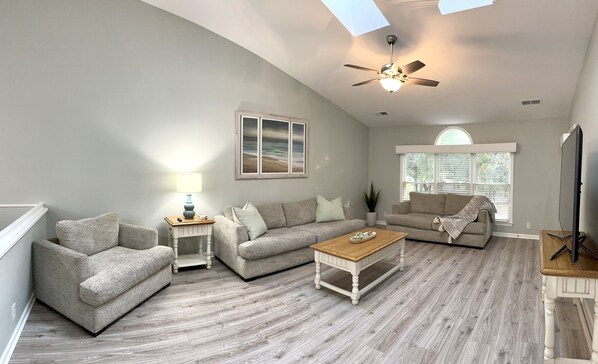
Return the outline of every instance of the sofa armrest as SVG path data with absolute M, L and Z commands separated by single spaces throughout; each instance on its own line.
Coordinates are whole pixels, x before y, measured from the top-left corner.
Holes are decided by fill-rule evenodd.
M 156 229 L 127 224 L 123 223 L 119 223 L 119 228 L 118 245 L 126 248 L 138 250 L 146 250 L 158 245 L 158 232 Z
M 83 254 L 56 244 L 47 240 L 37 240 L 32 245 L 32 253 L 35 293 L 38 298 L 45 303 L 53 307 L 60 307 L 69 306 L 74 308 L 76 303 L 79 299 L 79 291 L 80 283 L 92 276 L 92 272 L 87 255 Z
M 393 204 L 392 207 L 392 213 L 395 214 L 405 214 L 410 213 L 410 201 L 404 201 L 398 204 Z
M 490 222 L 494 222 L 494 214 L 490 215 L 491 213 L 487 210 L 480 210 L 480 211 L 476 220 L 476 222 L 484 222 L 482 223 Z
M 219 244 L 224 244 L 232 247 L 236 247 L 240 244 L 249 241 L 249 237 L 247 229 L 242 225 L 235 222 L 221 215 L 217 215 L 213 217 L 215 221 L 214 228 L 214 240 Z

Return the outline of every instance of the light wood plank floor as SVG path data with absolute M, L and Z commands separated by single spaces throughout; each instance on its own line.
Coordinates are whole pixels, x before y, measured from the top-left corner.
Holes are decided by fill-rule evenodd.
M 542 363 L 544 322 L 539 269 L 539 246 L 537 241 L 494 237 L 484 250 L 406 241 L 406 271 L 397 273 L 363 297 L 358 306 L 352 306 L 349 298 L 326 289 L 314 290 L 313 281 L 315 268 L 313 263 L 251 281 L 245 282 L 217 260 L 210 271 L 204 268 L 184 270 L 175 276 L 171 285 L 113 324 L 96 339 L 45 305 L 36 302 L 13 355 L 10 363 L 50 362 L 95 363 L 113 362 L 164 363 L 264 363 L 275 362 L 362 363 Z M 573 300 L 558 300 L 557 305 L 557 354 L 581 358 L 590 358 Z M 391 265 L 383 262 L 367 270 L 361 284 L 366 284 Z M 348 275 L 328 269 L 324 273 L 328 280 L 350 286 Z

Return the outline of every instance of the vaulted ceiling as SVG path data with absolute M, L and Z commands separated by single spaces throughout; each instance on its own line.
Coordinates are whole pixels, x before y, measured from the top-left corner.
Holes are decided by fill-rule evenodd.
M 320 0 L 142 0 L 148 3 L 189 20 L 222 36 L 258 55 L 319 93 L 368 126 L 459 124 L 564 117 L 569 116 L 576 87 L 598 11 L 598 0 L 495 0 L 494 5 L 442 16 L 433 0 L 375 0 L 378 6 L 389 22 L 390 26 L 353 38 Z M 412 76 L 440 81 L 439 87 L 405 86 L 393 94 L 388 93 L 377 82 L 357 87 L 350 85 L 370 78 L 376 74 L 344 67 L 345 62 L 376 69 L 389 62 L 389 48 L 385 40 L 387 34 L 397 34 L 399 41 L 394 54 L 401 66 L 418 59 L 427 65 Z M 521 100 L 542 99 L 539 105 L 522 106 Z M 388 116 L 375 115 L 381 111 L 388 111 Z

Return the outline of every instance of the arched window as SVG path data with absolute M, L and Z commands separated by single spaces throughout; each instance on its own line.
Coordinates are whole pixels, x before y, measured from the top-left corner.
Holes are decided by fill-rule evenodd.
M 435 145 L 468 145 L 473 144 L 472 138 L 468 132 L 462 128 L 458 127 L 448 127 L 439 133 L 435 141 Z

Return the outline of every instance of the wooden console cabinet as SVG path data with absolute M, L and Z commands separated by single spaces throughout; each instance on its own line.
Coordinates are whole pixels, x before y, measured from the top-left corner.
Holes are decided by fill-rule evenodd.
M 598 261 L 580 251 L 579 258 L 575 264 L 571 264 L 569 254 L 562 254 L 554 260 L 550 260 L 551 255 L 564 243 L 557 238 L 548 235 L 549 232 L 558 233 L 561 232 L 542 230 L 540 240 L 540 259 L 543 284 L 543 296 L 545 311 L 545 337 L 544 364 L 553 363 L 587 363 L 598 364 Z M 593 329 L 591 355 L 591 360 L 580 360 L 554 357 L 555 325 L 555 301 L 557 297 L 580 298 L 587 298 L 594 299 Z M 584 244 L 591 249 L 592 243 L 588 241 Z

